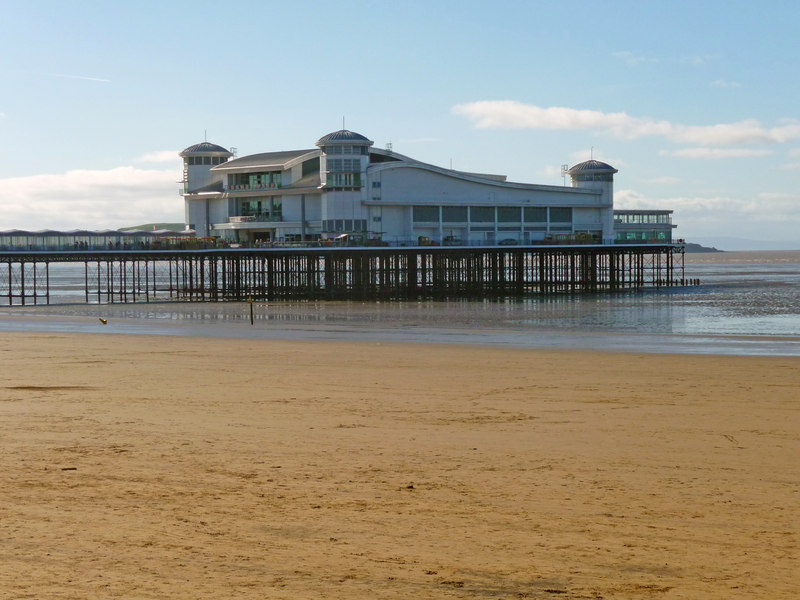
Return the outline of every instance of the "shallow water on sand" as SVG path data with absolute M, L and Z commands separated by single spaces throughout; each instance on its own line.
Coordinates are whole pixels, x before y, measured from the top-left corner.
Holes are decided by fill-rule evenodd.
M 700 279 L 700 286 L 677 289 L 635 291 L 574 296 L 560 295 L 516 301 L 380 302 L 255 302 L 251 312 L 248 303 L 169 303 L 90 305 L 79 303 L 46 306 L 0 307 L 0 331 L 50 331 L 309 340 L 351 340 L 475 344 L 510 347 L 587 349 L 637 352 L 700 353 L 758 355 L 800 355 L 800 251 L 782 252 L 736 252 L 686 255 L 685 276 Z M 57 283 L 62 294 L 76 293 L 73 273 Z M 107 325 L 100 324 L 99 317 L 109 320 Z

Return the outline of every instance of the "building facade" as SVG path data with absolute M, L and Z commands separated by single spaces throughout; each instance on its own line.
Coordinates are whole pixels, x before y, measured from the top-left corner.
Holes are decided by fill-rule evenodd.
M 672 231 L 677 226 L 672 223 L 672 210 L 614 210 L 616 243 L 640 244 L 655 243 L 672 243 Z
M 571 186 L 555 186 L 510 182 L 502 175 L 463 172 L 431 165 L 386 149 L 375 148 L 373 141 L 355 132 L 340 129 L 318 139 L 314 148 L 263 153 L 239 157 L 222 147 L 206 142 L 192 146 L 179 153 L 184 161 L 183 193 L 187 228 L 194 229 L 198 237 L 217 236 L 232 244 L 251 245 L 349 239 L 355 243 L 471 245 L 528 244 L 558 240 L 612 244 L 616 238 L 613 205 L 613 177 L 617 169 L 594 159 L 569 168 Z

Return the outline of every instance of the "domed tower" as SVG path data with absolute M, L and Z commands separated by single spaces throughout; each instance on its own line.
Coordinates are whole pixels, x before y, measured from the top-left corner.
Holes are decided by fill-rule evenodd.
M 227 162 L 234 154 L 219 145 L 207 142 L 203 142 L 189 147 L 184 150 L 179 154 L 183 159 L 184 164 L 183 175 L 184 193 L 190 193 L 210 185 L 221 180 L 220 176 L 216 178 L 210 173 L 211 167 Z
M 344 129 L 327 134 L 321 138 L 314 144 L 321 149 L 320 172 L 322 187 L 330 189 L 360 189 L 364 183 L 367 167 L 369 163 L 369 148 L 375 143 L 363 135 Z
M 567 171 L 571 178 L 571 186 L 596 190 L 601 193 L 599 205 L 602 209 L 603 243 L 613 243 L 615 237 L 614 232 L 613 203 L 613 176 L 619 171 L 607 163 L 592 159 L 575 165 Z

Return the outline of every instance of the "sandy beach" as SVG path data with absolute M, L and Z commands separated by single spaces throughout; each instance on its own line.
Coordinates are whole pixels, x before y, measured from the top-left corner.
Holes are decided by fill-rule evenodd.
M 800 552 L 800 358 L 656 355 L 359 342 L 306 342 L 76 334 L 1 333 L 0 394 L 0 597 L 5 598 L 723 598 L 774 599 L 800 596 L 797 568 Z

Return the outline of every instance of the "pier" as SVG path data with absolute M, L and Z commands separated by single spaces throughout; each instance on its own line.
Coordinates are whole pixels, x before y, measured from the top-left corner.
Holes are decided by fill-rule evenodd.
M 503 246 L 479 247 L 372 247 L 169 250 L 28 251 L 0 251 L 0 302 L 10 305 L 51 304 L 53 285 L 51 267 L 58 262 L 82 265 L 85 303 L 115 303 L 167 301 L 316 300 L 386 300 L 521 297 L 561 293 L 583 293 L 686 285 L 682 245 L 649 245 Z

